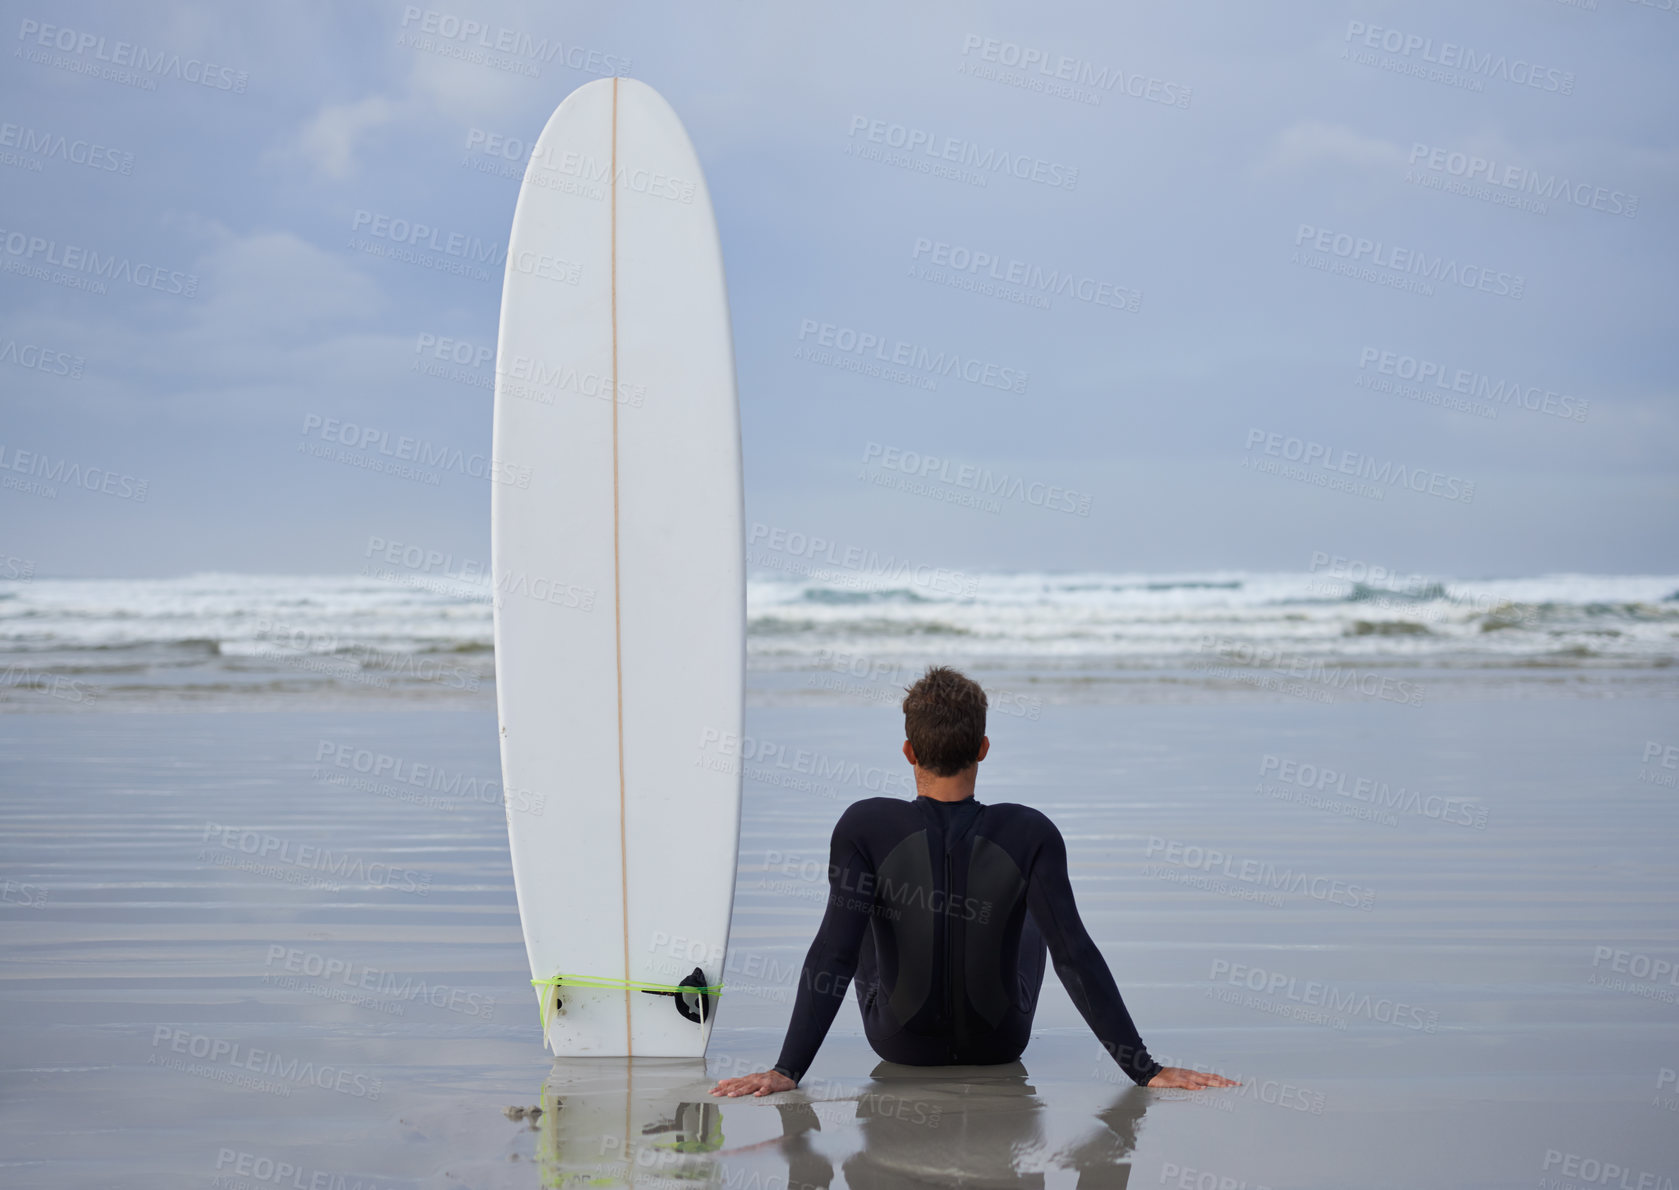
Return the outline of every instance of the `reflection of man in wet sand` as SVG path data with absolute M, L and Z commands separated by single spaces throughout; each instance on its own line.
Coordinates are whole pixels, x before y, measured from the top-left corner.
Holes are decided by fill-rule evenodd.
M 777 1065 L 770 1071 L 719 1081 L 712 1095 L 760 1095 L 792 1089 L 809 1067 L 854 976 L 868 1041 L 889 1062 L 918 1066 L 999 1064 L 1018 1060 L 1029 1038 L 1047 952 L 1076 1007 L 1119 1067 L 1139 1086 L 1192 1089 L 1237 1085 L 1217 1075 L 1157 1064 L 1140 1038 L 1105 961 L 1078 917 L 1068 876 L 1065 844 L 1055 825 L 1037 809 L 1015 804 L 982 805 L 973 797 L 979 763 L 987 754 L 985 695 L 978 685 L 950 668 L 931 667 L 904 699 L 907 760 L 914 768 L 918 796 L 908 803 L 894 798 L 867 798 L 846 808 L 833 832 L 829 864 L 830 896 L 820 929 L 805 959 L 789 1029 Z
M 881 1062 L 855 1104 L 864 1145 L 843 1160 L 844 1183 L 853 1190 L 900 1190 L 945 1184 L 1042 1190 L 1048 1169 L 1076 1170 L 1080 1189 L 1120 1190 L 1128 1184 L 1131 1158 L 1150 1097 L 1136 1087 L 1128 1087 L 1077 1134 L 1061 1133 L 1021 1063 L 981 1068 L 954 1067 L 932 1073 Z
M 1020 1062 L 988 1067 L 945 1067 L 936 1072 L 881 1062 L 856 1098 L 814 1106 L 807 1102 L 778 1101 L 783 1136 L 747 1149 L 776 1145 L 787 1164 L 786 1185 L 797 1190 L 824 1190 L 834 1182 L 834 1165 L 809 1139 L 824 1126 L 819 1107 L 844 1109 L 843 1119 L 858 1123 L 863 1145 L 843 1159 L 844 1183 L 853 1190 L 906 1190 L 946 1184 L 1042 1190 L 1047 1169 L 1075 1170 L 1080 1189 L 1124 1190 L 1150 1096 L 1129 1086 L 1077 1134 L 1056 1136 L 1044 1103 Z M 724 1170 L 725 1182 L 740 1170 Z

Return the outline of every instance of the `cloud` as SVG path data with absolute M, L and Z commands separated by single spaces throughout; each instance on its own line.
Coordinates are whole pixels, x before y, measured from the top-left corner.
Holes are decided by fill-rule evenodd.
M 404 112 L 406 106 L 386 96 L 376 94 L 351 103 L 326 105 L 302 128 L 288 151 L 310 162 L 321 175 L 336 179 L 347 178 L 355 169 L 358 144 L 366 133 L 390 123 Z
M 413 336 L 388 327 L 391 303 L 373 270 L 348 256 L 318 247 L 287 229 L 269 229 L 240 234 L 215 221 L 201 221 L 192 229 L 200 245 L 192 267 L 202 281 L 198 299 L 153 298 L 145 314 L 94 306 L 70 319 L 37 315 L 26 330 L 47 343 L 75 343 L 88 361 L 88 373 L 75 395 L 98 410 L 97 421 L 104 426 L 144 427 L 143 433 L 157 433 L 161 416 L 179 430 L 262 414 L 264 407 L 283 409 L 374 394 L 393 398 L 407 380 L 400 368 L 412 350 Z M 54 390 L 37 384 L 34 391 L 49 394 Z
M 1345 126 L 1318 120 L 1297 121 L 1280 131 L 1269 153 L 1258 163 L 1260 173 L 1283 172 L 1324 161 L 1337 162 L 1374 170 L 1391 171 L 1403 167 L 1407 158 L 1406 150 L 1397 144 L 1361 134 Z

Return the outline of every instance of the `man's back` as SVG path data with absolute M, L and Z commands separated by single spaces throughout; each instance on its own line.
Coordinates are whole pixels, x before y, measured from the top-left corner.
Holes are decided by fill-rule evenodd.
M 1149 1057 L 1098 949 L 1085 932 L 1074 905 L 1061 834 L 1046 816 L 1029 806 L 918 798 L 869 798 L 849 806 L 834 829 L 830 855 L 830 895 L 823 923 L 805 961 L 791 1024 L 777 1070 L 795 1080 L 802 1077 L 832 1022 L 847 983 L 855 974 L 866 1033 L 875 1052 L 892 1061 L 917 1065 L 1002 1063 L 1018 1059 L 1029 1037 L 1047 950 L 1076 1007 L 1132 1080 L 1144 1084 L 1161 1068 Z

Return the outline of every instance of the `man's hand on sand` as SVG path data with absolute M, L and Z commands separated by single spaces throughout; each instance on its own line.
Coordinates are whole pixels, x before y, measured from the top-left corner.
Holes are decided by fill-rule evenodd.
M 760 1096 L 794 1089 L 796 1084 L 791 1078 L 774 1071 L 767 1071 L 739 1077 L 721 1080 L 709 1093 L 715 1096 L 737 1097 L 748 1094 Z
M 1152 1088 L 1198 1090 L 1210 1088 L 1238 1086 L 1237 1082 L 1209 1072 L 1204 1072 L 1191 1069 L 1166 1066 L 1145 1085 Z

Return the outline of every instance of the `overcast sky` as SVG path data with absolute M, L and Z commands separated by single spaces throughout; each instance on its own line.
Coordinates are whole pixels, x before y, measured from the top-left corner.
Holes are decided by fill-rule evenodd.
M 149 576 L 206 571 L 355 572 L 372 536 L 487 559 L 489 486 L 462 467 L 414 481 L 309 453 L 311 416 L 488 453 L 501 266 L 471 260 L 505 245 L 518 187 L 516 159 L 569 90 L 615 69 L 658 87 L 685 121 L 708 175 L 728 271 L 743 422 L 748 521 L 971 570 L 1305 570 L 1318 552 L 1464 578 L 1559 571 L 1672 573 L 1678 536 L 1679 16 L 1660 0 L 1482 0 L 1466 3 L 714 4 L 54 4 L 4 3 L 0 100 L 0 555 L 35 561 L 38 575 Z M 960 358 L 964 372 L 882 379 L 801 354 L 857 335 Z M 1024 482 L 992 509 L 952 502 L 979 468 Z M 438 231 L 400 260 L 364 250 L 417 223 Z M 907 452 L 949 461 L 919 489 L 898 488 Z M 99 293 L 89 253 L 120 261 Z M 41 469 L 84 478 L 31 491 Z M 1070 511 L 1033 506 L 1053 488 Z

